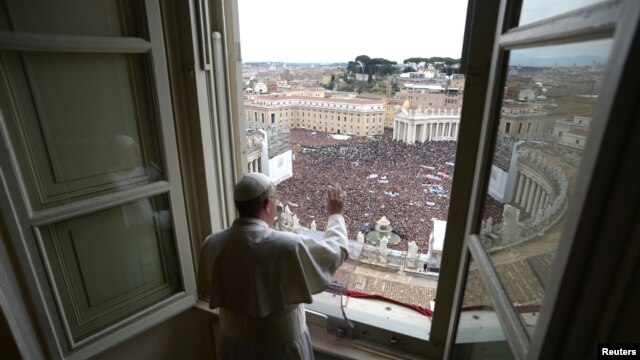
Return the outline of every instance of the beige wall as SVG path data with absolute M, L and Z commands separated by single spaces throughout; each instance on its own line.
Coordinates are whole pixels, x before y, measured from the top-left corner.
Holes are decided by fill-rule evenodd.
M 410 107 L 414 108 L 420 106 L 425 108 L 446 109 L 456 109 L 462 106 L 462 95 L 448 96 L 444 93 L 436 92 L 430 92 L 427 90 L 409 90 L 403 89 L 395 95 L 395 99 L 402 101 L 408 100 L 410 104 Z
M 150 329 L 143 333 L 129 339 L 123 343 L 103 352 L 92 359 L 99 360 L 146 359 L 162 360 L 185 359 L 193 360 L 202 359 L 214 359 L 214 347 L 211 326 L 214 320 L 214 316 L 208 312 L 194 307 Z
M 385 103 L 384 108 L 385 108 L 384 123 L 384 127 L 392 128 L 395 115 L 395 105 L 391 104 Z

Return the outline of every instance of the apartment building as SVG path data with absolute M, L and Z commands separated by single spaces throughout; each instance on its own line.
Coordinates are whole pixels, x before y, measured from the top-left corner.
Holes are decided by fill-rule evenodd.
M 304 97 L 288 96 L 284 97 L 274 96 L 250 96 L 245 99 L 244 108 L 248 125 L 252 127 L 287 126 L 293 128 L 299 128 L 331 133 L 359 136 L 375 135 L 382 134 L 384 130 L 384 120 L 385 110 L 383 100 Z
M 402 101 L 409 101 L 411 109 L 420 106 L 425 108 L 446 109 L 456 109 L 462 106 L 463 92 L 461 89 L 447 86 L 448 85 L 433 85 L 408 83 L 395 95 L 395 99 Z

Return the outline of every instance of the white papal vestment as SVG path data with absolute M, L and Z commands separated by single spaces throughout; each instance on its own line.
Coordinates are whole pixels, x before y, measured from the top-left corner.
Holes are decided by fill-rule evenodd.
M 198 278 L 200 292 L 209 296 L 211 309 L 220 308 L 220 335 L 216 341 L 216 352 L 219 359 L 312 359 L 313 355 L 305 320 L 303 303 L 312 303 L 312 295 L 323 291 L 331 282 L 332 276 L 336 270 L 348 257 L 348 246 L 345 222 L 342 215 L 331 215 L 323 240 L 317 240 L 303 235 L 272 230 L 265 221 L 253 218 L 238 218 L 231 227 L 208 236 L 201 248 Z

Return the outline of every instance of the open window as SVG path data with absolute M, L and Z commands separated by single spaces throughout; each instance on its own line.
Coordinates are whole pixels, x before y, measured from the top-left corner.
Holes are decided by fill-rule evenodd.
M 148 1 L 89 3 L 70 0 L 63 5 L 37 1 L 3 1 L 0 6 L 0 117 L 2 184 L 1 204 L 4 218 L 27 281 L 44 337 L 52 357 L 86 356 L 137 331 L 164 320 L 167 314 L 176 314 L 194 304 L 195 285 L 184 203 L 167 72 L 163 33 L 158 2 Z
M 578 278 L 590 273 L 589 263 L 579 263 L 589 256 L 587 248 L 604 242 L 597 235 L 587 236 L 585 232 L 594 219 L 589 206 L 609 190 L 606 185 L 597 182 L 605 168 L 614 173 L 615 154 L 622 149 L 606 150 L 622 128 L 632 128 L 634 114 L 621 116 L 615 107 L 627 108 L 634 100 L 625 96 L 624 73 L 637 62 L 630 57 L 637 41 L 638 4 L 626 1 L 594 2 L 553 6 L 549 2 L 501 1 L 480 139 L 473 183 L 474 191 L 469 200 L 462 268 L 458 282 L 457 309 L 452 314 L 457 324 L 446 354 L 455 358 L 482 358 L 488 356 L 497 358 L 536 359 L 571 354 L 578 357 L 597 354 L 595 344 L 569 335 L 565 337 L 576 347 L 560 343 L 562 336 L 571 334 L 565 322 L 583 308 L 575 311 L 563 298 L 583 302 Z M 599 325 L 588 321 L 584 311 L 574 321 L 585 324 L 587 333 Z M 488 198 L 498 199 L 503 205 L 497 220 Z M 613 246 L 621 246 L 631 240 L 625 239 Z M 575 355 L 576 348 L 584 355 Z
M 25 285 L 31 299 L 11 308 L 22 312 L 5 318 L 13 331 L 14 319 L 37 326 L 32 338 L 41 337 L 51 357 L 90 357 L 183 311 L 195 303 L 194 259 L 204 235 L 229 225 L 235 214 L 230 194 L 235 177 L 246 171 L 263 169 L 244 130 L 250 120 L 267 124 L 272 117 L 244 111 L 237 2 L 231 1 L 117 1 L 98 4 L 69 0 L 65 8 L 42 1 L 6 1 L 0 2 L 0 199 L 3 245 L 10 242 L 17 264 L 1 264 L 15 273 L 14 288 Z M 466 80 L 451 195 L 434 311 L 427 339 L 405 334 L 407 329 L 356 321 L 351 342 L 329 337 L 328 344 L 363 349 L 377 343 L 377 350 L 391 357 L 407 353 L 434 358 L 469 357 L 490 354 L 513 358 L 568 358 L 578 348 L 582 356 L 625 314 L 616 312 L 640 253 L 636 230 L 639 193 L 634 176 L 638 154 L 637 98 L 638 40 L 639 2 L 631 1 L 584 2 L 572 8 L 545 7 L 534 17 L 533 1 L 469 1 L 462 64 Z M 331 293 L 322 314 L 308 319 L 322 325 L 318 338 L 329 328 L 340 336 L 342 305 Z M 310 121 L 330 114 L 289 109 L 274 114 L 274 121 L 291 119 L 294 110 L 309 121 L 301 125 L 325 130 L 329 122 L 315 125 Z M 341 114 L 334 127 L 349 132 L 353 121 Z M 566 62 L 564 55 L 591 55 L 586 64 L 575 58 Z M 354 277 L 354 287 L 365 285 Z M 406 324 L 417 324 L 409 315 Z
M 570 267 L 567 261 L 589 245 L 577 246 L 575 239 L 586 224 L 577 220 L 584 214 L 588 186 L 595 176 L 594 172 L 608 152 L 602 150 L 602 141 L 612 130 L 612 102 L 615 98 L 628 107 L 629 100 L 621 96 L 621 74 L 628 70 L 638 17 L 637 6 L 630 1 L 613 1 L 596 4 L 589 1 L 567 6 L 539 6 L 529 1 L 470 2 L 463 59 L 467 80 L 448 222 L 436 303 L 427 345 L 418 352 L 432 356 L 473 355 L 474 347 L 486 345 L 508 357 L 540 357 L 556 341 L 548 334 L 554 333 L 549 324 L 561 324 L 558 307 L 566 306 L 557 295 L 572 288 L 567 280 L 584 269 Z M 377 340 L 388 341 L 399 334 L 383 330 Z M 398 343 L 386 346 L 402 348 Z

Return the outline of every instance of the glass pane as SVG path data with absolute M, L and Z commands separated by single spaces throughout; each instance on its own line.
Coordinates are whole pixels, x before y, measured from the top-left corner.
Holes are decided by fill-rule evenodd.
M 558 15 L 587 6 L 607 1 L 609 0 L 565 0 L 561 1 L 551 0 L 523 0 L 521 9 L 519 25 L 523 25 L 547 18 Z
M 45 255 L 54 279 L 54 285 L 64 310 L 64 315 L 73 337 L 77 341 L 153 304 L 181 290 L 173 229 L 167 195 L 161 195 L 152 198 L 139 200 L 117 207 L 39 228 Z
M 111 36 L 122 36 L 143 37 L 144 31 L 140 25 L 144 22 L 135 19 L 140 16 L 140 1 L 122 1 L 116 0 L 96 1 L 74 0 L 57 1 L 39 0 L 10 0 L 2 2 L 4 6 L 0 6 L 0 18 L 6 18 L 8 21 L 0 21 L 0 29 L 26 32 L 63 34 L 74 35 Z
M 590 42 L 513 51 L 508 69 L 488 191 L 484 204 L 480 238 L 492 261 L 507 293 L 528 329 L 532 331 L 536 322 L 535 314 L 544 300 L 545 293 L 568 206 L 572 198 L 574 185 L 585 147 L 589 146 L 590 126 L 603 79 L 607 55 L 611 44 L 610 39 Z M 564 58 L 570 54 L 570 64 Z
M 26 53 L 6 52 L 0 54 L 0 105 L 14 143 L 14 148 L 33 208 L 40 209 L 107 192 L 111 192 L 163 179 L 164 175 L 152 105 L 154 102 L 151 91 L 146 55 Z
M 494 310 L 478 272 L 479 271 L 475 263 L 471 260 L 463 297 L 463 302 L 459 318 L 456 338 L 452 353 L 452 358 L 473 360 L 484 359 L 490 360 L 497 359 L 514 359 L 513 355 L 508 344 L 502 327 Z

